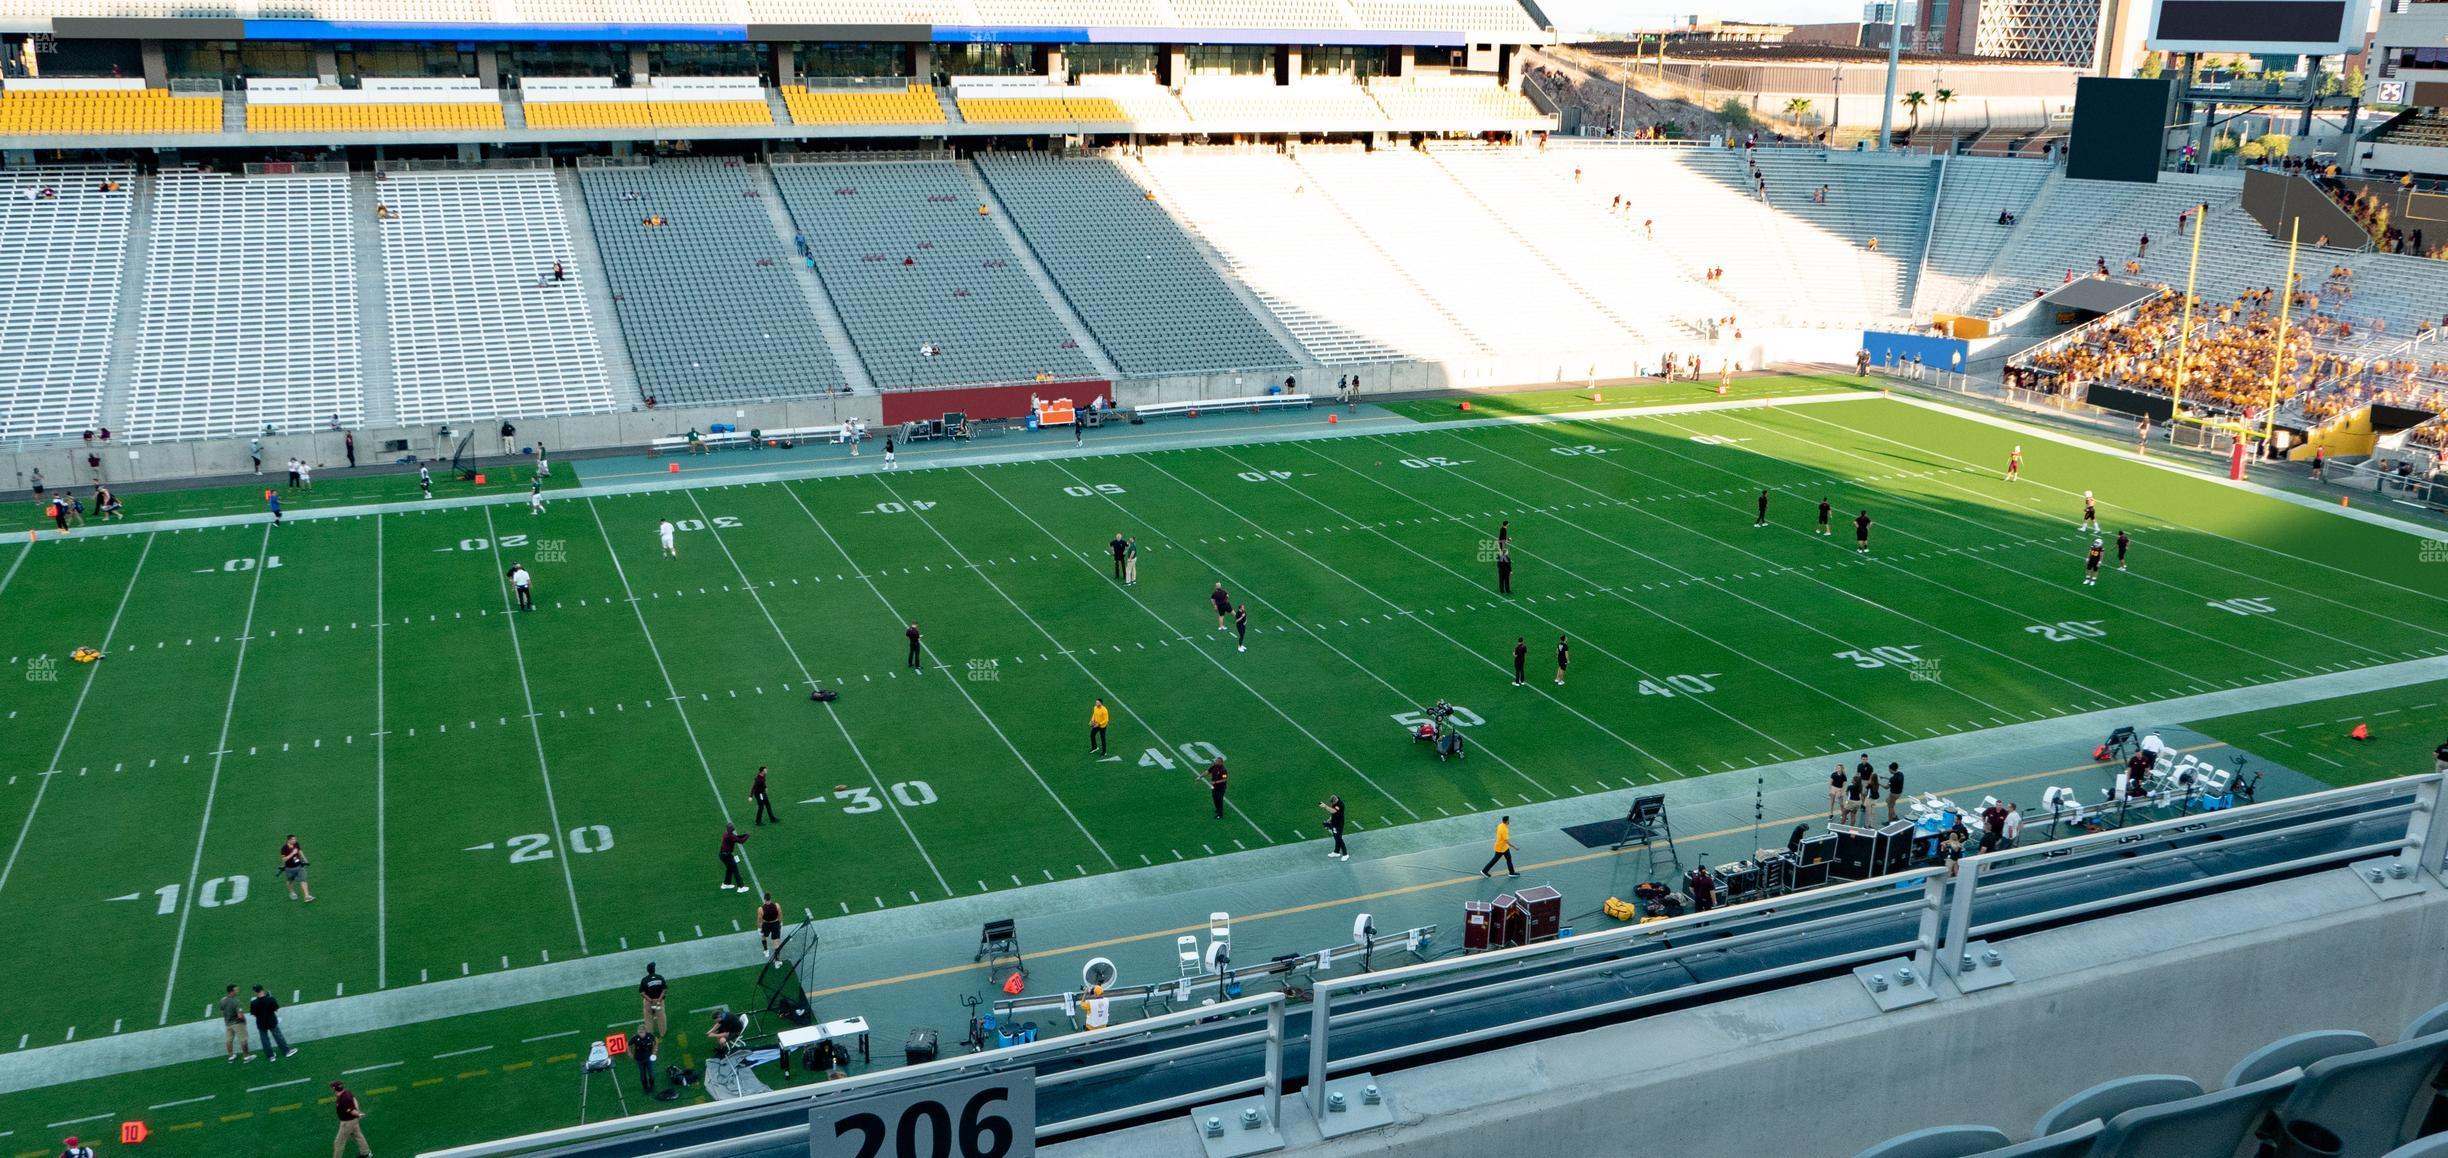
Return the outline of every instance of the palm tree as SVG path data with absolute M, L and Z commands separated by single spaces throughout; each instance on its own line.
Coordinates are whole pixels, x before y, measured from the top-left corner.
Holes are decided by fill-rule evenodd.
M 1907 133 L 1917 132 L 1919 111 L 1927 101 L 1926 95 L 1922 91 L 1914 90 L 1904 94 L 1901 101 L 1907 108 L 1911 115 L 1912 123 Z
M 1940 125 L 1944 123 L 1947 108 L 1956 98 L 1956 92 L 1949 88 L 1939 88 L 1934 91 L 1934 102 L 1938 109 Z
M 1799 122 L 1809 115 L 1813 102 L 1807 98 L 1796 97 L 1788 100 L 1784 106 L 1784 112 L 1789 119 Z

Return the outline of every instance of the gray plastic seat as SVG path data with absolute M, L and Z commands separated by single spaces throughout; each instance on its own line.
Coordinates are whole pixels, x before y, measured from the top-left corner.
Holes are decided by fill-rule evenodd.
M 2355 1031 L 2332 1030 L 2308 1032 L 2278 1039 L 2246 1055 L 2227 1074 L 2223 1087 L 2232 1088 L 2249 1084 L 2291 1069 L 2302 1069 L 2326 1057 L 2372 1049 L 2378 1044 L 2368 1035 Z
M 2405 1040 L 2430 1036 L 2448 1030 L 2448 1003 L 2443 1003 L 2416 1017 L 2401 1035 L 2400 1040 Z
M 2230 1158 L 2302 1077 L 2301 1070 L 2288 1070 L 2262 1080 L 2189 1099 L 2126 1111 L 2109 1121 L 2090 1152 L 2093 1158 Z
M 2104 1122 L 2092 1118 L 2068 1129 L 1996 1150 L 1983 1152 L 1978 1158 L 2083 1158 L 2090 1154 L 2097 1138 L 2105 1128 Z
M 2439 1134 L 2418 1140 L 2388 1152 L 2385 1158 L 2448 1158 L 2448 1134 Z
M 2045 1137 L 2094 1120 L 2104 1122 L 2128 1110 L 2200 1096 L 2204 1092 L 2201 1086 L 2190 1078 L 2177 1075 L 2139 1075 L 2109 1080 L 2073 1095 L 2039 1117 L 2034 1128 L 2034 1136 Z
M 2003 1132 L 1991 1127 L 1974 1125 L 1952 1125 L 1926 1128 L 1897 1136 L 1860 1152 L 1857 1158 L 1968 1158 L 2003 1145 L 2008 1141 Z
M 2376 1155 L 2408 1138 L 2407 1120 L 2421 1096 L 2421 1105 L 2428 1110 L 2430 1084 L 2448 1057 L 2448 1032 L 2362 1052 L 2333 1056 L 2313 1063 L 2279 1112 L 2282 1120 L 2314 1122 L 2340 1137 L 2344 1155 Z

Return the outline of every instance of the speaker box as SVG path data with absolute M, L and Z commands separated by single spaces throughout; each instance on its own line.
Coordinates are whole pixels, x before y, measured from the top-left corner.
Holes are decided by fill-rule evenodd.
M 1830 863 L 1830 875 L 1838 879 L 1855 880 L 1867 879 L 1872 874 L 1876 855 L 1877 835 L 1874 830 L 1835 824 L 1830 830 L 1835 839 L 1835 851 Z
M 1917 843 L 1913 824 L 1909 821 L 1897 820 L 1881 827 L 1878 832 L 1879 845 L 1876 863 L 1880 874 L 1891 874 L 1908 870 L 1914 862 Z
M 921 1028 L 910 1031 L 905 1047 L 905 1064 L 916 1065 L 936 1060 L 939 1054 L 939 1043 L 937 1030 Z
M 1526 940 L 1532 942 L 1553 939 L 1559 935 L 1562 920 L 1560 892 L 1552 887 L 1543 885 L 1524 890 L 1517 895 L 1526 915 Z
M 1490 939 L 1493 947 L 1507 948 L 1527 943 L 1527 921 L 1526 912 L 1520 900 L 1514 894 L 1500 894 L 1490 902 Z

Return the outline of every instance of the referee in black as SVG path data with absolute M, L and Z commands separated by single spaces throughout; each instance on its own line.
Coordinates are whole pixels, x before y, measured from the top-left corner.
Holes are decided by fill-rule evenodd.
M 1496 556 L 1496 565 L 1499 594 L 1511 594 L 1510 582 L 1513 567 L 1508 544 L 1503 540 L 1499 540 Z
M 1817 533 L 1823 536 L 1830 535 L 1831 503 L 1824 496 L 1818 506 L 1817 515 Z
M 1109 545 L 1113 560 L 1113 578 L 1121 581 L 1124 577 L 1124 561 L 1129 541 L 1118 531 Z
M 907 665 L 915 671 L 923 674 L 921 663 L 921 644 L 922 634 L 917 624 L 913 622 L 907 625 L 905 633 L 908 643 Z
M 1246 604 L 1237 604 L 1234 610 L 1233 620 L 1237 639 L 1237 651 L 1246 652 L 1247 615 Z
M 1764 527 L 1768 525 L 1768 512 L 1770 501 L 1770 491 L 1764 488 L 1758 495 L 1757 504 L 1757 516 L 1754 527 Z
M 1526 682 L 1526 658 L 1528 651 L 1526 644 L 1526 637 L 1517 636 L 1516 644 L 1513 653 L 1514 686 L 1524 686 Z
M 1224 818 L 1224 805 L 1227 789 L 1228 773 L 1223 760 L 1219 758 L 1213 761 L 1204 774 L 1204 778 L 1210 787 L 1214 818 L 1220 820 Z
M 1857 540 L 1857 552 L 1865 554 L 1869 552 L 1870 533 L 1873 520 L 1865 508 L 1860 511 L 1855 521 Z

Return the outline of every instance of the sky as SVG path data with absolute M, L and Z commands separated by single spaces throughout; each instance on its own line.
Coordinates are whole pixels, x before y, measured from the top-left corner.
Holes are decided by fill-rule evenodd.
M 1662 6 L 1654 0 L 1538 0 L 1540 7 L 1560 30 L 1611 31 L 1632 28 L 1653 28 L 1697 15 L 1703 20 L 1730 20 L 1769 23 L 1811 23 L 1859 20 L 1863 5 L 1861 0 L 1696 0 L 1680 6 Z

